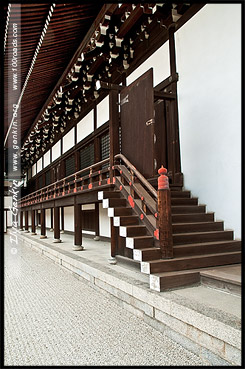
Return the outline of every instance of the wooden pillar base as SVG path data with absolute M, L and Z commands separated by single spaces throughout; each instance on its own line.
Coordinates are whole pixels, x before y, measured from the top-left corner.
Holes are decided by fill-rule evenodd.
M 36 232 L 32 232 L 31 235 L 37 235 L 37 233 Z
M 24 233 L 30 233 L 30 231 L 28 230 L 24 230 Z
M 117 259 L 114 257 L 110 257 L 108 260 L 109 264 L 113 265 L 117 264 Z
M 55 230 L 52 228 L 50 228 L 50 232 L 53 232 Z
M 99 241 L 100 239 L 100 237 L 99 236 L 95 236 L 94 239 L 95 241 Z
M 80 251 L 84 250 L 84 248 L 81 244 L 80 246 L 78 245 L 73 245 L 73 246 L 72 250 L 75 251 Z
M 40 239 L 44 239 L 48 237 L 46 235 L 42 235 L 41 234 Z
M 65 233 L 64 230 L 61 230 L 60 233 L 63 234 Z
M 55 239 L 54 238 L 53 243 L 61 243 L 63 241 L 60 239 Z

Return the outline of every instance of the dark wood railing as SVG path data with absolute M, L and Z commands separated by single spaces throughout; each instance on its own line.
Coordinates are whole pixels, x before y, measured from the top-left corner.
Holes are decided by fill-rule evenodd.
M 164 168 L 159 170 L 158 192 L 156 191 L 143 175 L 133 166 L 125 156 L 121 154 L 117 154 L 114 158 L 115 165 L 109 167 L 109 158 L 96 163 L 43 188 L 32 193 L 22 198 L 19 203 L 19 207 L 24 207 L 74 194 L 92 190 L 100 190 L 103 185 L 113 184 L 122 191 L 123 196 L 127 198 L 129 202 L 152 235 L 159 241 L 161 252 L 163 258 L 171 258 L 173 255 L 173 245 L 171 215 L 171 202 L 170 191 L 168 183 L 168 177 L 164 174 L 168 171 Z M 129 193 L 126 191 L 125 186 L 129 186 Z

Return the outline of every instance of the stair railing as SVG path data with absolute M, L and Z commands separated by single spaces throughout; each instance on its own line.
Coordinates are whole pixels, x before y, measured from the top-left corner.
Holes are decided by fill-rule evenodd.
M 149 230 L 153 232 L 155 237 L 159 242 L 162 258 L 173 258 L 173 242 L 172 227 L 171 204 L 171 197 L 168 178 L 165 174 L 167 173 L 167 169 L 161 167 L 158 172 L 160 176 L 158 179 L 158 192 L 154 188 L 146 179 L 132 164 L 123 154 L 117 154 L 115 157 L 115 162 L 120 161 L 126 165 L 115 165 L 113 169 L 118 171 L 120 175 L 120 181 L 122 185 L 119 184 L 121 190 L 124 183 L 130 186 L 130 194 L 128 197 L 129 204 L 134 208 L 136 212 L 141 212 L 140 217 L 144 222 Z M 141 202 L 138 201 L 138 206 L 135 206 L 136 198 L 141 200 Z M 137 185 L 139 182 L 140 186 Z

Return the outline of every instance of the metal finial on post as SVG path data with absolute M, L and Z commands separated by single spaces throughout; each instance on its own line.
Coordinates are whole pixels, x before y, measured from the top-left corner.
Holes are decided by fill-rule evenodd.
M 169 181 L 167 175 L 167 169 L 162 166 L 158 171 L 159 175 L 158 182 L 158 203 L 159 225 L 159 239 L 160 247 L 162 258 L 173 258 L 173 244 L 172 227 L 171 204 L 171 197 L 169 187 Z

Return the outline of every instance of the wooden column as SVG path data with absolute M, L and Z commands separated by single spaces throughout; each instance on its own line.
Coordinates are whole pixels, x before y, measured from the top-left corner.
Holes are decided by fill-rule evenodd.
M 116 264 L 116 262 L 117 262 L 115 257 L 117 253 L 118 242 L 119 234 L 119 227 L 115 227 L 113 224 L 113 217 L 110 218 L 111 228 L 111 256 L 109 260 L 109 263 L 112 264 Z
M 179 135 L 178 107 L 177 92 L 177 82 L 173 82 L 171 86 L 171 91 L 176 94 L 176 99 L 168 102 L 170 118 L 170 125 L 169 134 L 170 136 L 168 141 L 170 145 L 169 152 L 169 156 L 171 157 L 170 162 L 171 167 L 168 168 L 172 175 L 172 183 L 183 185 L 183 176 L 181 172 L 180 146 Z M 171 76 L 175 76 L 177 72 L 176 71 L 176 60 L 175 39 L 174 35 L 175 29 L 175 24 L 171 24 L 168 30 L 169 34 L 169 50 L 170 66 L 170 70 Z
M 23 211 L 20 211 L 20 231 L 23 231 L 24 230 L 23 225 Z
M 99 222 L 99 204 L 97 201 L 95 204 L 95 235 L 94 240 L 96 241 L 100 240 L 100 239 L 99 235 L 100 237 Z
M 168 178 L 165 174 L 167 173 L 167 169 L 161 167 L 157 172 L 161 175 L 158 179 L 158 215 L 159 235 L 159 239 L 161 255 L 163 259 L 173 258 L 173 242 L 172 227 L 171 204 L 171 196 L 169 187 Z
M 35 210 L 31 210 L 32 223 L 31 230 L 32 228 L 32 233 L 30 234 L 35 235 L 36 235 L 36 228 L 35 219 L 36 218 L 35 214 L 36 216 L 35 212 L 36 212 Z
M 41 209 L 41 234 L 40 239 L 42 239 L 47 238 L 46 233 L 46 226 L 45 209 Z
M 61 207 L 61 233 L 64 233 L 64 207 Z
M 25 233 L 29 232 L 28 223 L 28 212 L 26 209 L 25 214 Z
M 120 152 L 119 139 L 119 122 L 118 95 L 118 91 L 116 90 L 111 90 L 109 94 L 109 124 L 110 146 L 110 166 L 111 168 L 114 164 L 114 156 Z M 110 180 L 112 184 L 113 178 L 113 173 L 112 169 L 110 171 Z
M 76 198 L 75 197 L 74 210 L 74 243 L 73 250 L 76 251 L 80 251 L 84 249 L 84 248 L 82 245 L 82 215 L 81 204 L 77 204 L 76 202 Z
M 118 95 L 118 90 L 111 90 L 109 94 L 109 124 L 110 146 L 110 183 L 113 183 L 113 172 L 112 167 L 114 164 L 114 156 L 120 152 L 119 139 L 119 117 L 118 100 L 119 102 Z M 115 256 L 116 254 L 119 234 L 118 227 L 114 227 L 113 222 L 113 218 L 111 218 L 111 257 L 108 261 L 112 264 L 116 264 L 116 260 Z
M 61 242 L 60 237 L 60 214 L 59 207 L 55 206 L 57 207 L 54 207 L 54 238 L 53 242 L 57 243 Z
M 53 208 L 50 209 L 51 211 L 50 215 L 51 219 L 51 226 L 50 230 L 51 232 L 55 229 L 52 228 L 54 227 L 53 224 Z

